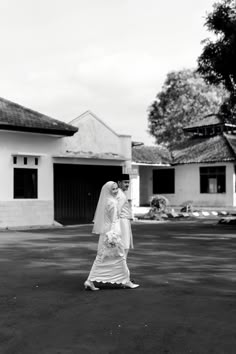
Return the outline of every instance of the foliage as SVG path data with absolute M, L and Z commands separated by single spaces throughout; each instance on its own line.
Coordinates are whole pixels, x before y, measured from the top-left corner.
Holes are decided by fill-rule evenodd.
M 150 203 L 151 208 L 155 210 L 156 211 L 161 212 L 165 212 L 166 208 L 169 203 L 168 199 L 165 196 L 161 195 L 156 195 L 152 197 Z
M 203 51 L 198 60 L 198 71 L 208 83 L 216 85 L 223 84 L 225 88 L 229 91 L 230 96 L 224 103 L 221 109 L 221 113 L 225 115 L 231 115 L 231 119 L 235 115 L 236 97 L 236 7 L 235 0 L 221 0 L 213 5 L 213 11 L 207 15 L 205 25 L 209 31 L 211 31 L 214 35 L 214 40 L 208 38 L 203 41 L 204 46 Z
M 167 211 L 167 206 L 169 203 L 168 199 L 165 196 L 161 195 L 155 195 L 151 197 L 150 206 L 150 208 L 147 214 L 144 215 L 144 219 L 155 220 L 162 220 L 166 217 L 165 215 L 166 209 Z
M 183 203 L 185 204 L 180 210 L 180 212 L 193 212 L 193 206 L 191 202 L 185 202 L 187 203 Z
M 219 108 L 226 96 L 225 90 L 221 87 L 217 87 L 207 84 L 201 76 L 195 70 L 185 69 L 180 71 L 175 71 L 168 73 L 168 74 L 161 91 L 157 95 L 155 100 L 149 108 L 148 113 L 148 129 L 151 135 L 155 137 L 157 144 L 164 144 L 168 146 L 174 145 L 185 140 L 186 138 L 182 129 L 183 127 L 201 119 L 207 114 L 218 113 Z

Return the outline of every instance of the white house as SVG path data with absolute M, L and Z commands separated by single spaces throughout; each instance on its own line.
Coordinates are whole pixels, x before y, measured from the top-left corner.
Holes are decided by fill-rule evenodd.
M 191 202 L 194 206 L 209 207 L 236 207 L 236 125 L 223 122 L 219 116 L 215 115 L 211 115 L 193 125 L 184 128 L 185 132 L 191 135 L 187 141 L 172 151 L 159 147 L 147 147 L 145 146 L 133 147 L 132 152 L 133 186 L 134 206 L 148 205 L 152 195 L 160 194 L 166 196 L 172 206 L 181 206 Z
M 91 112 L 87 112 L 74 120 L 69 125 L 4 99 L 0 98 L 0 165 L 1 169 L 0 182 L 0 228 L 26 226 L 53 225 L 56 221 L 63 224 L 72 223 L 91 222 L 100 189 L 103 183 L 110 179 L 114 179 L 120 171 L 126 172 L 131 166 L 131 136 L 118 135 Z
M 54 167 L 54 205 L 55 219 L 60 222 L 65 223 L 91 222 L 93 217 L 100 190 L 102 185 L 109 180 L 117 180 L 118 173 L 130 171 L 131 167 L 131 136 L 127 135 L 119 135 L 106 125 L 103 121 L 90 111 L 89 110 L 69 123 L 78 128 L 78 132 L 73 135 L 73 137 L 65 138 L 63 143 L 64 149 L 63 153 L 54 153 L 53 157 Z

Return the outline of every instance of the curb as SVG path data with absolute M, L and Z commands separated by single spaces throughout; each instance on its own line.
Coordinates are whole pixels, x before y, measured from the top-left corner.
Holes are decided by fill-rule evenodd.
M 156 220 L 170 219 L 181 218 L 187 218 L 191 217 L 198 218 L 214 218 L 225 217 L 222 219 L 222 223 L 228 223 L 232 220 L 236 220 L 236 214 L 232 214 L 229 212 L 224 210 L 220 211 L 213 211 L 215 210 L 209 211 L 196 211 L 198 210 L 191 212 L 176 212 L 174 211 L 160 214 L 159 217 L 157 216 Z M 138 212 L 134 214 L 134 219 L 139 220 L 154 220 L 156 219 L 151 219 L 148 213 L 138 213 Z

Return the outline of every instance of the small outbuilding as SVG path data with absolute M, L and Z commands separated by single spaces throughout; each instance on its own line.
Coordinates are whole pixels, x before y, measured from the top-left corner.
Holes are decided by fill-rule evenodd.
M 227 207 L 231 208 L 236 206 L 236 125 L 223 120 L 221 116 L 215 115 L 209 115 L 199 122 L 183 129 L 190 136 L 184 143 L 171 151 L 159 146 L 153 147 L 140 146 L 132 148 L 132 168 L 136 177 L 136 182 L 133 182 L 134 190 L 132 195 L 139 196 L 134 198 L 134 205 L 148 205 L 152 195 L 159 194 L 166 196 L 172 206 L 181 206 L 191 202 L 194 206 L 211 207 Z
M 100 189 L 103 183 L 109 180 L 116 179 L 118 172 L 130 170 L 131 166 L 131 137 L 127 135 L 118 135 L 101 120 L 89 111 L 75 119 L 69 124 L 65 123 L 42 114 L 0 97 L 0 166 L 1 170 L 0 181 L 0 228 L 28 226 L 52 225 L 56 223 L 69 224 L 91 222 L 93 217 Z

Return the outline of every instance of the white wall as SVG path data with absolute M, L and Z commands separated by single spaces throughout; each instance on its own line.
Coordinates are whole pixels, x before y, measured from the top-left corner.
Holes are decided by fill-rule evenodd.
M 120 155 L 131 162 L 131 136 L 127 135 L 118 135 L 91 112 L 88 112 L 70 122 L 73 125 L 79 128 L 78 132 L 74 134 L 74 137 L 66 138 L 65 142 L 66 146 L 66 150 L 73 151 L 79 151 L 99 153 L 110 153 Z
M 41 225 L 51 225 L 54 221 L 53 188 L 53 165 L 51 155 L 55 152 L 61 151 L 62 147 L 62 139 L 38 134 L 0 131 L 0 164 L 1 168 L 0 181 L 0 227 L 26 226 Z M 38 199 L 14 199 L 13 192 L 13 172 L 16 167 L 33 168 L 38 168 Z M 17 156 L 17 165 L 13 164 L 13 154 L 24 153 L 28 160 L 28 165 L 23 165 L 23 156 Z M 38 165 L 34 165 L 34 154 L 39 155 L 38 160 Z M 27 156 L 27 154 L 32 154 L 32 156 Z
M 40 200 L 53 200 L 53 166 L 51 157 L 54 152 L 61 151 L 61 139 L 43 135 L 41 134 L 32 134 L 12 132 L 6 132 L 0 131 L 0 163 L 1 169 L 0 182 L 0 200 L 2 201 L 13 200 L 13 167 L 38 168 L 38 177 L 39 181 L 38 198 Z M 23 157 L 18 157 L 19 162 L 15 167 L 13 164 L 13 160 L 12 155 L 17 153 L 33 154 L 43 155 L 39 157 L 39 162 L 38 166 L 34 166 L 34 157 L 28 157 L 28 164 L 23 166 Z
M 27 199 L 18 199 L 11 201 L 0 201 L 0 228 L 7 228 L 23 226 L 33 226 L 52 225 L 54 222 L 54 206 L 52 200 L 47 200 Z
M 139 167 L 137 164 L 136 166 L 132 166 L 132 171 L 130 175 L 131 177 L 130 190 L 130 194 L 132 202 L 132 206 L 139 206 L 140 204 L 140 180 Z
M 233 183 L 233 167 L 232 163 L 218 163 L 214 164 L 201 164 L 201 167 L 218 166 L 226 166 L 226 193 L 200 193 L 200 181 L 199 164 L 180 165 L 175 167 L 176 181 L 176 186 L 175 195 L 173 196 L 172 203 L 174 205 L 180 205 L 188 201 L 192 201 L 194 206 L 204 206 L 208 207 L 211 206 L 219 207 L 223 206 L 228 207 L 232 207 L 233 205 L 234 194 Z
M 48 136 L 40 134 L 0 131 L 0 164 L 1 168 L 0 181 L 0 227 L 26 226 L 41 225 L 49 225 L 54 223 L 53 167 L 53 163 L 64 163 L 112 165 L 122 166 L 124 172 L 131 170 L 131 136 L 122 135 L 118 135 L 95 116 L 89 113 L 77 120 L 74 125 L 79 127 L 78 133 L 71 137 L 63 137 Z M 13 173 L 14 167 L 34 168 L 38 168 L 38 199 L 14 199 L 13 192 Z M 67 157 L 61 158 L 54 158 L 57 156 L 66 155 L 68 150 L 74 152 L 91 152 L 94 154 L 105 154 L 106 159 L 77 157 L 72 159 Z M 23 154 L 17 157 L 18 162 L 17 166 L 13 165 L 13 155 Z M 24 153 L 28 160 L 28 164 L 24 166 L 23 161 Z M 34 163 L 34 156 L 39 155 L 37 167 Z
M 217 207 L 229 207 L 236 206 L 235 179 L 234 165 L 231 163 L 218 163 L 214 164 L 193 164 L 173 166 L 168 168 L 175 168 L 175 194 L 164 194 L 168 199 L 171 205 L 176 206 L 180 206 L 187 202 L 192 202 L 194 206 Z M 200 193 L 200 180 L 199 167 L 217 166 L 226 166 L 226 193 L 220 193 L 212 194 L 208 193 L 204 194 Z M 150 198 L 153 194 L 152 185 L 153 187 L 152 174 L 153 169 L 162 168 L 164 167 L 143 166 L 139 166 L 139 174 L 140 186 L 134 183 L 132 185 L 132 193 L 135 197 L 140 190 L 140 205 L 149 204 Z M 136 201 L 138 200 L 136 196 Z

